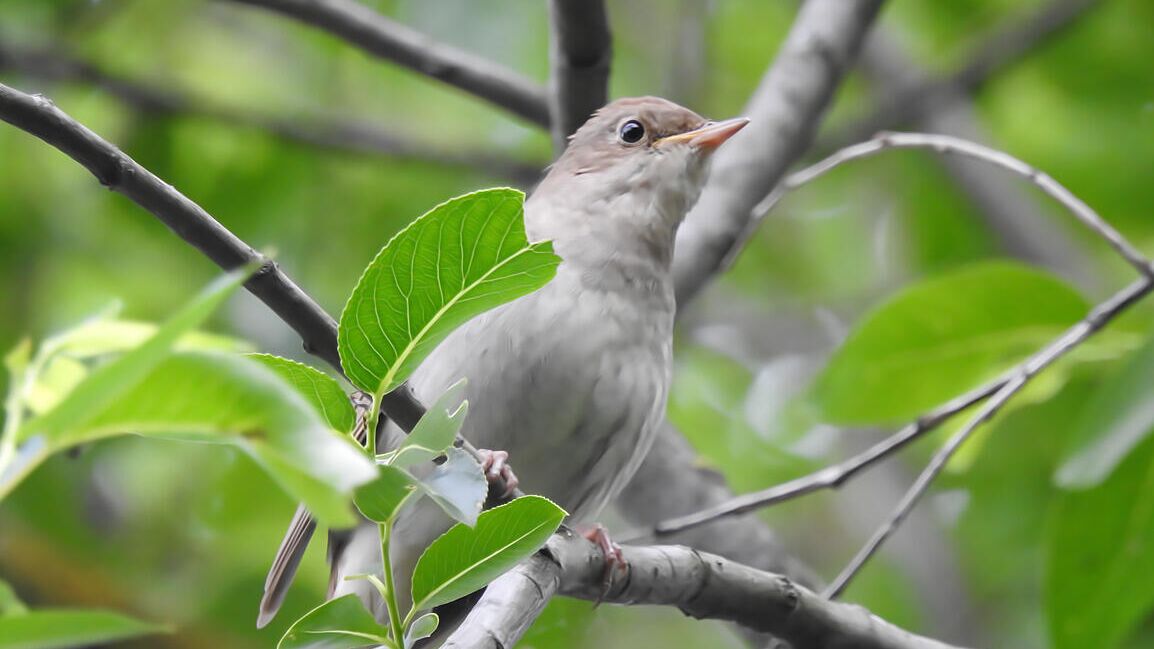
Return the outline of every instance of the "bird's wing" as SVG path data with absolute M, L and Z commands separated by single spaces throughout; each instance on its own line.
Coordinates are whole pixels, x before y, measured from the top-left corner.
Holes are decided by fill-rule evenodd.
M 264 590 L 260 603 L 257 627 L 263 629 L 275 616 L 283 602 L 285 596 L 316 527 L 316 521 L 303 504 L 298 506 L 283 540 L 278 550 L 266 579 Z

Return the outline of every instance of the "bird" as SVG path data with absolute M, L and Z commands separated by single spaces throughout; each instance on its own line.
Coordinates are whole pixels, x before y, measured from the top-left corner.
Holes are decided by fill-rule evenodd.
M 503 471 L 504 451 L 509 453 L 523 491 L 548 497 L 567 511 L 569 524 L 588 524 L 627 485 L 653 443 L 664 413 L 672 375 L 672 351 L 675 304 L 672 268 L 676 230 L 704 188 L 713 152 L 749 122 L 745 117 L 716 122 L 658 96 L 617 99 L 597 111 L 570 138 L 566 148 L 524 204 L 524 226 L 530 241 L 550 240 L 561 261 L 553 279 L 538 290 L 475 317 L 447 336 L 410 376 L 409 385 L 417 398 L 428 404 L 463 377 L 469 409 L 460 434 L 480 448 L 495 449 L 490 473 Z M 379 620 L 388 620 L 382 599 L 368 581 L 344 577 L 382 572 L 378 526 L 365 522 L 330 548 L 330 598 L 356 592 Z M 411 602 L 408 585 L 418 556 L 453 523 L 436 505 L 424 499 L 400 513 L 392 532 L 391 561 L 402 613 Z M 266 582 L 258 626 L 266 625 L 278 608 L 314 527 L 306 511 L 299 508 Z M 390 422 L 381 437 L 386 448 L 398 444 L 404 433 Z

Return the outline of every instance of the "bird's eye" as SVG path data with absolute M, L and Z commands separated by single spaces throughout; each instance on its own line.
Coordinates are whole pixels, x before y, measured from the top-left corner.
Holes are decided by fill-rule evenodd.
M 623 123 L 619 129 L 619 138 L 623 143 L 630 144 L 635 144 L 641 141 L 645 135 L 645 128 L 638 120 L 630 120 Z

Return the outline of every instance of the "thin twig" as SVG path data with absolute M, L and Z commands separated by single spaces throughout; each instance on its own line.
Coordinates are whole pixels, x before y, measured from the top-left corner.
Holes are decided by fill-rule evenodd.
M 0 69 L 9 69 L 30 77 L 54 81 L 75 81 L 99 87 L 134 109 L 148 113 L 206 118 L 228 126 L 254 129 L 284 140 L 344 153 L 378 155 L 383 157 L 420 160 L 439 165 L 463 168 L 508 178 L 523 186 L 528 186 L 538 179 L 544 162 L 521 161 L 506 155 L 487 151 L 454 151 L 389 130 L 379 125 L 361 121 L 324 119 L 298 119 L 212 105 L 175 89 L 139 80 L 125 78 L 105 70 L 94 64 L 61 53 L 60 49 L 25 49 L 0 42 Z
M 890 515 L 825 591 L 822 596 L 833 598 L 839 595 L 890 535 L 897 529 L 953 455 L 979 426 L 990 419 L 1039 372 L 1072 349 L 1154 288 L 1154 278 L 1143 277 L 1105 301 L 1048 346 L 1014 370 L 1014 375 L 984 403 L 974 416 L 939 449 Z
M 551 122 L 544 88 L 518 73 L 478 56 L 435 41 L 429 37 L 392 20 L 353 0 L 230 0 L 236 3 L 257 6 L 288 16 L 328 32 L 374 55 L 463 90 L 530 122 L 547 128 Z
M 1057 201 L 1087 227 L 1107 241 L 1112 248 L 1143 276 L 1154 277 L 1154 270 L 1149 261 L 1112 226 L 1100 217 L 1092 208 L 1049 175 L 1009 154 L 965 139 L 944 135 L 913 133 L 881 133 L 873 139 L 845 148 L 810 166 L 789 176 L 762 202 L 755 209 L 759 216 L 754 218 L 744 237 L 748 236 L 767 212 L 788 192 L 812 181 L 845 163 L 874 155 L 889 149 L 927 149 L 939 154 L 957 154 L 989 163 L 1023 177 Z
M 621 538 L 621 542 L 634 542 L 648 538 L 660 538 L 686 531 L 728 516 L 737 516 L 817 491 L 838 488 L 861 471 L 890 456 L 937 427 L 957 413 L 963 411 L 993 394 L 1007 382 L 1008 378 L 1000 378 L 957 397 L 927 413 L 889 437 L 850 458 L 788 482 L 759 491 L 743 494 L 709 508 L 657 523 L 652 530 L 635 533 Z
M 865 139 L 882 130 L 913 122 L 938 109 L 942 101 L 957 92 L 972 96 L 990 79 L 1022 60 L 1048 41 L 1076 23 L 1091 10 L 1103 4 L 1100 0 L 1053 0 L 1004 25 L 999 25 L 988 35 L 977 39 L 966 55 L 960 57 L 963 63 L 953 70 L 937 78 L 910 85 L 891 94 L 868 115 L 818 139 L 814 147 L 815 155 L 824 155 Z
M 610 30 L 603 0 L 549 0 L 549 13 L 552 36 L 550 51 L 551 71 L 549 104 L 555 153 L 559 155 L 566 145 L 567 137 L 576 131 L 592 113 L 607 103 L 609 78 L 612 55 Z

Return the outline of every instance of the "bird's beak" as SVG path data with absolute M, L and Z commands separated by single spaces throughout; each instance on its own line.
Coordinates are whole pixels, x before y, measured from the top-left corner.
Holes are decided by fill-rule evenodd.
M 708 150 L 715 149 L 747 125 L 750 120 L 744 117 L 740 117 L 718 122 L 710 122 L 699 128 L 687 132 L 665 137 L 656 142 L 660 145 L 678 143 L 687 143 L 696 148 Z

